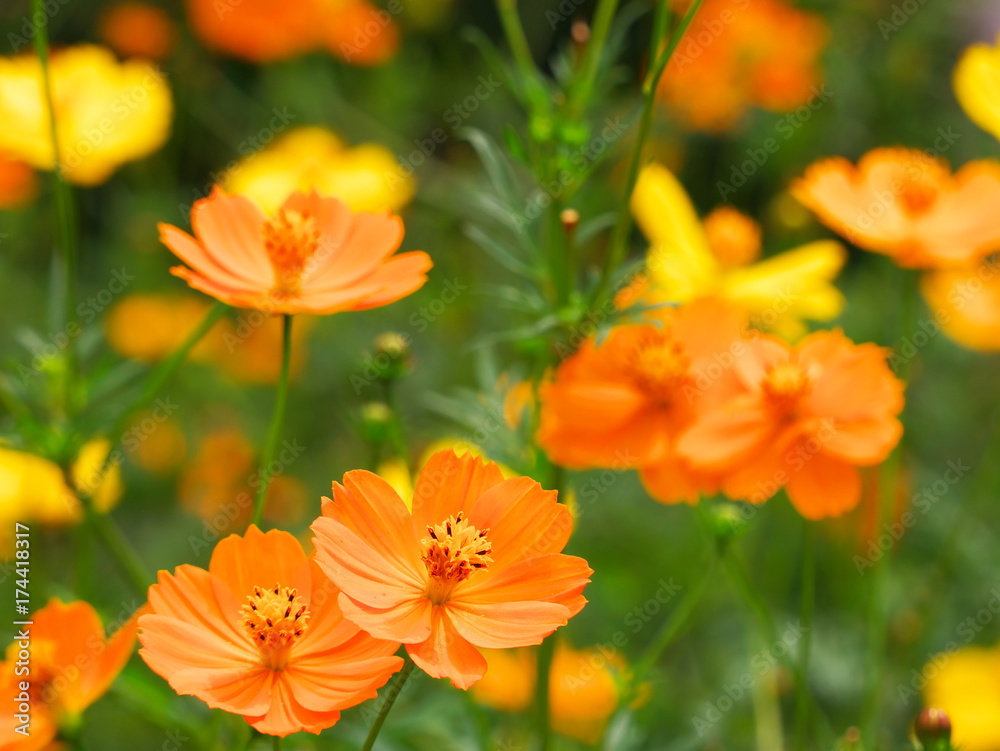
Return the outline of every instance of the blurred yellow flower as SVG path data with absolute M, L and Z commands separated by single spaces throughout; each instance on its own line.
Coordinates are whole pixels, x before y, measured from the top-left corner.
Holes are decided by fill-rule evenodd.
M 201 298 L 169 294 L 149 293 L 140 293 L 127 296 L 112 307 L 104 317 L 105 334 L 112 349 L 126 357 L 148 363 L 155 363 L 167 356 L 178 348 L 205 317 L 211 307 L 211 303 Z M 224 323 L 219 321 L 211 332 L 219 336 L 208 335 L 189 353 L 189 359 L 200 361 L 209 359 L 214 348 L 218 346 Z
M 956 96 L 969 118 L 983 129 L 1000 139 L 1000 36 L 997 45 L 976 44 L 968 48 L 964 53 L 954 71 L 953 85 Z
M 623 304 L 631 304 L 638 294 L 645 303 L 682 303 L 705 297 L 720 297 L 747 313 L 752 323 L 794 340 L 806 332 L 804 319 L 824 321 L 837 317 L 845 303 L 842 294 L 831 284 L 847 259 L 845 249 L 835 241 L 814 242 L 752 264 L 760 252 L 760 229 L 753 220 L 728 207 L 716 210 L 702 223 L 682 185 L 666 167 L 654 163 L 642 170 L 632 198 L 632 212 L 651 245 L 647 255 L 647 280 L 624 291 L 619 297 Z
M 928 305 L 934 313 L 934 321 L 951 339 L 970 349 L 981 351 L 1000 351 L 1000 270 L 994 262 L 987 261 L 972 269 L 942 269 L 929 271 L 922 275 L 920 283 L 921 291 Z
M 79 522 L 82 518 L 82 506 L 77 496 L 67 484 L 62 471 L 56 463 L 36 455 L 0 446 L 0 554 L 5 554 L 14 548 L 11 533 L 15 522 L 60 526 Z M 81 491 L 90 493 L 94 508 L 101 512 L 107 512 L 118 502 L 123 491 L 119 463 L 113 462 L 103 476 L 99 472 L 110 448 L 110 441 L 100 438 L 91 441 L 83 446 L 71 467 L 73 481 Z
M 83 185 L 95 185 L 106 181 L 120 165 L 146 156 L 161 147 L 168 135 L 172 111 L 171 97 L 165 78 L 152 63 L 136 60 L 118 62 L 111 51 L 95 45 L 81 45 L 54 51 L 50 56 L 50 69 L 56 120 L 64 175 L 72 182 Z M 0 148 L 38 168 L 52 169 L 54 160 L 48 122 L 48 108 L 42 94 L 40 61 L 33 54 L 0 59 L 0 121 L 5 125 L 0 131 Z
M 549 681 L 551 722 L 553 729 L 562 734 L 589 744 L 597 743 L 603 736 L 609 719 L 626 696 L 627 684 L 630 677 L 627 665 L 619 653 L 591 647 L 578 650 L 561 641 L 556 646 Z M 489 666 L 485 676 L 469 690 L 479 703 L 509 713 L 525 711 L 532 704 L 537 672 L 537 652 L 533 649 L 514 649 L 510 650 L 482 650 Z M 642 688 L 638 693 L 641 702 L 646 692 Z
M 1000 747 L 1000 648 L 965 647 L 949 654 L 936 655 L 923 670 L 927 685 L 923 690 L 925 706 L 943 709 L 952 721 L 952 746 L 966 751 L 997 751 Z
M 279 138 L 259 151 L 250 153 L 223 176 L 222 183 L 228 193 L 245 195 L 255 200 L 267 215 L 275 213 L 287 196 L 296 191 L 307 192 L 314 189 L 322 195 L 341 199 L 354 211 L 398 211 L 410 201 L 414 192 L 414 180 L 401 175 L 394 154 L 381 144 L 369 143 L 350 148 L 332 132 L 323 128 L 310 126 L 299 128 Z

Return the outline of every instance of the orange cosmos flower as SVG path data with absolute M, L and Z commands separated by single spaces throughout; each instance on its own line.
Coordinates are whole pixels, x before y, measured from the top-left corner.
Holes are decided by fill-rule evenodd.
M 676 454 L 676 440 L 694 419 L 703 402 L 736 389 L 737 383 L 731 362 L 744 345 L 740 340 L 743 316 L 717 300 L 703 299 L 675 309 L 661 309 L 662 325 L 627 325 L 613 328 L 600 343 L 592 338 L 559 366 L 552 380 L 540 386 L 541 420 L 537 440 L 554 462 L 573 469 L 602 467 L 619 470 L 638 468 L 649 493 L 662 502 L 696 502 L 703 493 L 715 492 L 717 481 L 713 474 L 696 471 Z
M 806 103 L 816 94 L 821 75 L 817 61 L 830 33 L 818 15 L 801 11 L 782 0 L 705 0 L 667 67 L 658 91 L 659 96 L 686 126 L 701 130 L 720 131 L 732 129 L 749 107 L 755 106 L 777 112 L 786 112 Z M 678 10 L 686 10 L 690 0 L 680 0 Z
M 902 436 L 902 427 L 897 417 L 903 406 L 903 385 L 888 369 L 885 350 L 870 344 L 855 345 L 839 331 L 812 333 L 794 348 L 778 338 L 767 336 L 748 342 L 733 368 L 741 384 L 741 392 L 721 400 L 701 413 L 679 440 L 678 452 L 699 469 L 726 473 L 721 487 L 728 496 L 760 504 L 784 486 L 796 509 L 809 520 L 838 515 L 856 506 L 861 498 L 861 482 L 857 467 L 878 464 L 886 458 Z
M 946 163 L 918 150 L 899 148 L 880 148 L 869 152 L 854 166 L 843 158 L 835 157 L 815 163 L 792 187 L 793 195 L 817 214 L 821 221 L 859 247 L 888 255 L 902 267 L 930 267 L 972 265 L 1000 248 L 1000 226 L 995 219 L 1000 206 L 1000 163 L 985 160 L 970 162 L 953 175 Z
M 149 613 L 139 617 L 141 657 L 180 694 L 194 695 L 212 707 L 241 715 L 260 733 L 283 736 L 302 731 L 317 733 L 339 721 L 340 711 L 372 697 L 403 662 L 393 655 L 397 644 L 372 638 L 344 619 L 337 604 L 338 592 L 290 533 L 274 530 L 265 533 L 251 525 L 243 537 L 233 534 L 216 545 L 207 571 L 185 564 L 170 574 L 161 570 L 158 583 L 149 589 Z
M 950 338 L 967 348 L 980 351 L 1000 351 L 1000 268 L 995 258 L 990 258 L 973 268 L 940 269 L 929 271 L 921 276 L 920 289 L 927 304 L 934 312 L 934 320 Z
M 448 450 L 434 454 L 416 479 L 412 512 L 387 482 L 368 471 L 349 471 L 333 488 L 334 500 L 324 499 L 323 516 L 314 523 L 317 562 L 343 592 L 339 600 L 345 616 L 376 637 L 404 643 L 412 660 L 430 676 L 450 679 L 455 686 L 466 690 L 483 676 L 488 664 L 478 648 L 509 648 L 537 644 L 581 610 L 586 601 L 581 593 L 592 571 L 583 559 L 561 554 L 572 529 L 570 510 L 528 476 L 504 480 L 498 465 Z
M 142 57 L 158 60 L 166 58 L 174 48 L 177 36 L 176 29 L 168 14 L 162 9 L 144 2 L 136 2 L 132 0 L 125 0 L 107 8 L 102 12 L 98 24 L 98 32 L 103 41 L 123 57 Z
M 258 63 L 265 63 L 298 56 L 323 47 L 347 62 L 365 65 L 382 63 L 392 57 L 398 46 L 398 29 L 390 14 L 365 0 L 296 0 L 292 3 L 281 0 L 186 0 L 189 21 L 196 34 L 209 46 L 227 54 Z
M 27 649 L 30 655 L 30 673 L 17 674 L 17 660 L 23 661 L 22 646 L 16 638 L 7 650 L 6 659 L 0 663 L 0 681 L 4 696 L 14 700 L 13 707 L 7 705 L 5 721 L 0 728 L 0 749 L 26 751 L 46 748 L 55 739 L 60 727 L 76 727 L 83 712 L 106 693 L 133 653 L 135 637 L 135 619 L 131 618 L 109 639 L 100 618 L 92 606 L 82 601 L 67 603 L 54 599 L 28 619 L 34 624 L 25 628 L 31 634 Z M 28 734 L 18 733 L 16 728 L 25 724 L 16 714 L 27 714 L 30 718 Z
M 422 287 L 431 264 L 429 256 L 420 250 L 393 256 L 403 239 L 403 220 L 389 213 L 352 213 L 340 199 L 321 197 L 317 192 L 291 194 L 274 216 L 266 217 L 253 201 L 243 196 L 229 196 L 217 186 L 209 197 L 195 202 L 190 216 L 196 238 L 169 224 L 159 223 L 160 239 L 187 265 L 171 268 L 171 273 L 186 280 L 190 286 L 233 306 L 264 310 L 273 313 L 331 313 L 372 308 L 393 302 Z

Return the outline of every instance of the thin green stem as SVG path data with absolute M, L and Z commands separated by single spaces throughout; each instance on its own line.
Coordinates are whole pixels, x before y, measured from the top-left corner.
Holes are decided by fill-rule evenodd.
M 272 740 L 272 751 L 281 751 L 281 737 L 275 735 Z
M 361 751 L 371 751 L 382 727 L 390 711 L 414 668 L 414 662 L 406 655 L 402 670 L 389 690 L 382 704 L 366 739 Z
M 57 216 L 57 236 L 62 258 L 62 297 L 60 321 L 68 327 L 74 308 L 77 247 L 72 191 L 63 174 L 62 163 L 49 62 L 49 44 L 47 32 L 47 14 L 44 9 L 42 0 L 32 0 L 32 16 L 34 20 L 34 46 L 40 63 L 42 96 L 48 111 L 47 125 L 52 146 L 54 188 Z M 63 414 L 69 417 L 74 408 L 75 337 L 68 335 L 64 351 L 63 379 L 61 393 Z
M 715 578 L 718 555 L 713 553 L 693 588 L 688 589 L 681 601 L 666 620 L 642 656 L 635 664 L 633 675 L 633 684 L 638 686 L 655 666 L 664 652 L 682 632 L 709 585 Z
M 274 459 L 281 433 L 287 402 L 292 342 L 292 315 L 285 314 L 283 320 L 282 361 L 274 411 L 267 435 L 256 496 L 252 524 L 260 526 L 264 516 L 267 490 L 271 479 L 271 471 L 270 466 Z
M 650 59 L 656 59 L 655 63 L 649 70 L 643 84 L 643 105 L 640 117 L 640 128 L 631 157 L 622 204 L 618 220 L 613 230 L 609 249 L 601 276 L 593 296 L 592 308 L 602 305 L 604 296 L 608 291 L 612 274 L 620 267 L 626 255 L 628 238 L 631 227 L 630 201 L 641 169 L 645 144 L 650 134 L 655 111 L 655 93 L 661 77 L 679 43 L 701 5 L 703 0 L 694 0 L 672 35 L 660 57 L 654 58 L 663 42 L 662 36 L 667 25 L 654 20 L 654 32 L 650 50 Z M 662 8 L 669 4 L 664 2 L 657 12 L 667 13 Z
M 526 82 L 535 80 L 536 70 L 534 60 L 517 10 L 517 0 L 497 0 L 498 11 L 508 44 L 518 67 Z
M 867 612 L 869 639 L 867 661 L 870 668 L 865 706 L 861 726 L 862 738 L 868 748 L 877 749 L 879 745 L 877 727 L 885 676 L 884 655 L 888 638 L 889 609 L 886 601 L 890 578 L 892 551 L 891 547 L 875 565 Z M 890 522 L 902 472 L 903 444 L 902 439 L 893 453 L 882 465 L 880 474 L 876 536 Z M 918 307 L 918 288 L 916 275 L 904 269 L 895 269 L 901 284 L 901 305 L 898 323 L 900 341 L 911 333 L 916 322 Z M 908 385 L 915 356 L 902 359 L 896 376 Z M 905 431 L 906 413 L 901 416 Z
M 555 649 L 555 637 L 553 636 L 544 640 L 538 651 L 538 661 L 535 691 L 535 724 L 539 751 L 550 751 L 552 744 L 550 688 L 551 672 Z
M 86 523 L 92 528 L 130 583 L 141 597 L 145 598 L 149 586 L 154 581 L 152 576 L 121 529 L 109 515 L 96 511 L 89 502 L 85 503 Z
M 802 557 L 802 574 L 800 616 L 802 635 L 799 643 L 798 676 L 796 691 L 794 748 L 797 751 L 803 751 L 807 748 L 810 699 L 809 690 L 809 668 L 813 617 L 815 606 L 816 555 L 815 548 L 815 523 L 804 519 L 805 526 Z
M 589 40 L 587 44 L 581 64 L 577 87 L 573 91 L 573 104 L 572 111 L 577 115 L 582 114 L 592 95 L 595 82 L 600 66 L 600 61 L 611 26 L 613 18 L 618 6 L 618 0 L 600 0 L 596 10 Z M 661 3 L 664 7 L 670 3 Z

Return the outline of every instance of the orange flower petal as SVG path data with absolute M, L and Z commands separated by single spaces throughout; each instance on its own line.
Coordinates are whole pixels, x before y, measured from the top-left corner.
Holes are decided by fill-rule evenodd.
M 361 213 L 354 215 L 343 236 L 339 237 L 340 223 L 333 218 L 322 228 L 331 234 L 322 236 L 319 250 L 314 258 L 319 260 L 316 270 L 304 280 L 304 286 L 310 293 L 321 294 L 347 289 L 380 267 L 401 245 L 404 235 L 404 226 L 400 217 L 386 213 Z M 346 253 L 352 247 L 365 248 L 365 253 Z M 342 203 L 337 199 L 324 199 L 323 203 Z M 293 205 L 297 202 L 294 197 L 286 201 L 286 205 Z M 333 213 L 333 208 L 327 208 L 327 212 Z
M 775 429 L 769 412 L 756 395 L 745 395 L 733 399 L 724 406 L 706 414 L 697 420 L 680 438 L 677 445 L 678 454 L 698 468 L 720 471 L 731 468 L 751 458 L 773 436 Z
M 881 419 L 861 419 L 845 423 L 837 423 L 832 431 L 828 434 L 824 432 L 819 435 L 825 453 L 844 461 L 860 466 L 867 466 L 880 463 L 887 458 L 901 438 L 903 431 L 902 425 L 898 419 L 893 417 Z
M 432 604 L 426 596 L 417 597 L 387 608 L 373 607 L 364 603 L 361 599 L 353 600 L 345 594 L 340 597 L 340 608 L 348 618 L 376 638 L 389 639 L 405 644 L 422 642 L 430 636 L 432 626 L 431 617 Z
M 647 491 L 653 498 L 662 503 L 676 503 L 683 502 L 693 505 L 697 503 L 702 495 L 712 495 L 718 491 L 718 479 L 706 473 L 695 471 L 684 461 L 677 457 L 672 457 L 661 462 L 641 468 L 639 472 L 640 480 Z
M 487 667 L 486 661 L 480 652 L 456 631 L 447 614 L 446 608 L 438 606 L 433 608 L 432 637 L 421 644 L 407 644 L 407 651 L 417 666 L 434 678 L 449 678 L 456 688 L 467 689 L 484 675 Z
M 455 594 L 454 601 L 463 605 L 487 605 L 500 603 L 539 601 L 557 602 L 568 609 L 567 619 L 577 614 L 586 602 L 581 593 L 593 572 L 584 559 L 561 554 L 555 554 L 530 558 L 496 572 L 487 571 L 485 576 L 478 577 L 462 584 Z
M 816 520 L 841 514 L 855 507 L 861 500 L 861 483 L 860 474 L 855 467 L 840 460 L 820 453 L 809 459 L 800 470 L 790 477 L 786 489 L 789 499 L 801 515 L 807 519 Z
M 284 737 L 302 731 L 316 734 L 336 723 L 340 717 L 340 710 L 324 711 L 314 711 L 303 706 L 296 700 L 291 688 L 290 681 L 280 673 L 275 673 L 271 690 L 273 697 L 268 712 L 259 716 L 246 716 L 247 721 L 257 732 Z
M 260 209 L 249 199 L 242 195 L 228 196 L 217 185 L 209 198 L 196 201 L 191 212 L 192 229 L 208 255 L 221 265 L 226 266 L 235 274 L 255 284 L 269 287 L 275 285 L 275 274 L 265 251 L 262 230 L 266 220 Z
M 419 538 L 426 534 L 426 527 L 438 524 L 461 511 L 468 511 L 479 497 L 487 490 L 502 482 L 504 478 L 496 465 L 466 452 L 459 458 L 452 449 L 434 453 L 420 472 L 415 484 L 412 513 L 414 531 Z

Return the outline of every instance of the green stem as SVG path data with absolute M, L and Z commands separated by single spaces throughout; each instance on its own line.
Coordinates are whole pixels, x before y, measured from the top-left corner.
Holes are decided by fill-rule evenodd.
M 275 406 L 265 445 L 261 467 L 260 480 L 255 500 L 254 515 L 251 523 L 259 527 L 263 519 L 266 502 L 266 494 L 271 478 L 270 466 L 276 452 L 286 409 L 288 391 L 292 341 L 291 340 L 292 315 L 285 313 L 283 323 L 282 360 L 281 371 L 277 389 Z
M 40 63 L 42 95 L 48 110 L 47 126 L 52 145 L 54 188 L 57 216 L 57 235 L 62 257 L 62 289 L 63 295 L 60 319 L 68 329 L 74 308 L 77 249 L 72 191 L 63 174 L 60 144 L 59 143 L 49 62 L 49 44 L 47 32 L 47 17 L 42 0 L 32 0 L 32 16 L 34 20 L 34 46 Z M 74 337 L 68 336 L 64 351 L 64 367 L 61 398 L 63 413 L 69 417 L 73 411 L 73 385 L 75 369 Z
M 141 597 L 145 599 L 148 587 L 152 584 L 153 578 L 124 533 L 109 515 L 95 511 L 89 501 L 85 503 L 86 522 L 92 528 L 130 583 Z
M 573 93 L 573 105 L 572 110 L 577 116 L 581 115 L 590 99 L 600 66 L 600 60 L 618 4 L 618 0 L 601 0 L 596 10 L 589 40 L 580 67 L 579 82 Z M 666 6 L 670 3 L 664 2 L 660 6 Z
M 281 737 L 275 735 L 272 740 L 272 751 L 281 751 Z
M 886 601 L 891 570 L 892 548 L 889 548 L 875 566 L 867 613 L 869 640 L 867 662 L 870 667 L 866 701 L 861 724 L 862 738 L 867 748 L 878 749 L 877 724 L 885 675 L 884 657 L 888 636 L 889 613 Z M 880 474 L 876 535 L 890 522 L 902 472 L 903 439 L 882 466 Z M 917 317 L 918 303 L 918 281 L 914 272 L 901 269 L 893 269 L 901 281 L 901 305 L 898 323 L 900 340 L 912 331 Z M 908 385 L 914 357 L 903 359 L 896 376 Z M 902 417 L 905 438 L 905 411 Z
M 517 0 L 497 0 L 498 11 L 508 44 L 515 60 L 526 83 L 535 80 L 536 70 L 533 57 L 517 10 Z
M 645 144 L 651 131 L 655 108 L 655 96 L 659 81 L 680 41 L 701 5 L 703 0 L 694 0 L 671 37 L 662 54 L 655 58 L 657 51 L 662 44 L 662 37 L 666 24 L 654 20 L 654 32 L 649 57 L 657 61 L 649 70 L 643 84 L 644 101 L 640 119 L 640 128 L 631 158 L 621 210 L 610 241 L 610 246 L 602 273 L 592 300 L 594 309 L 601 305 L 609 287 L 612 274 L 624 261 L 631 224 L 630 202 L 640 172 Z M 659 4 L 658 12 L 666 13 L 667 2 Z
M 538 751 L 549 751 L 552 745 L 550 688 L 551 672 L 555 649 L 555 636 L 551 636 L 543 641 L 539 649 L 535 693 L 535 723 L 538 740 Z
M 659 660 L 662 654 L 687 625 L 691 616 L 711 582 L 715 580 L 715 568 L 719 556 L 713 553 L 695 585 L 687 591 L 678 606 L 674 609 L 635 666 L 633 673 L 633 684 L 639 686 Z
M 379 733 L 391 709 L 414 668 L 414 662 L 406 655 L 402 670 L 388 692 L 381 706 L 361 751 L 371 751 Z
M 798 674 L 795 713 L 795 724 L 794 747 L 795 751 L 804 751 L 807 747 L 807 736 L 810 700 L 809 691 L 809 667 L 811 648 L 811 638 L 813 617 L 815 606 L 816 555 L 815 550 L 815 523 L 804 519 L 805 528 L 802 558 L 802 572 L 800 622 L 803 632 L 799 645 Z

